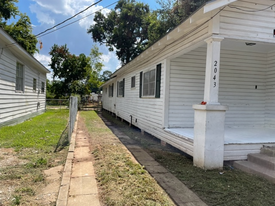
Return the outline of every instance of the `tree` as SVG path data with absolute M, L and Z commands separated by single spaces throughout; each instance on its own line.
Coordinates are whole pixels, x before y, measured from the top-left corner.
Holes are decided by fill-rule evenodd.
M 85 55 L 86 54 L 81 54 L 78 56 L 70 53 L 66 45 L 59 46 L 55 44 L 54 45 L 49 53 L 51 56 L 51 62 L 49 65 L 53 70 L 53 79 L 57 78 L 61 81 L 58 83 L 59 91 L 62 90 L 62 95 L 66 95 L 70 96 L 72 93 L 76 93 L 82 95 L 88 92 L 88 88 L 84 86 L 84 82 L 91 71 L 90 58 Z
M 11 18 L 11 17 L 15 18 L 16 14 L 17 16 L 19 12 L 17 7 L 15 6 L 15 3 L 19 2 L 18 1 L 18 0 L 0 0 L 0 15 L 1 23 L 4 19 L 5 21 L 7 20 Z
M 150 18 L 147 18 L 150 14 L 149 6 L 147 4 L 139 3 L 135 2 L 135 0 L 119 0 L 114 10 L 112 10 L 105 18 L 104 14 L 97 11 L 94 18 L 95 24 L 89 27 L 88 31 L 92 36 L 93 40 L 102 44 L 106 44 L 110 51 L 116 50 L 116 54 L 122 63 L 123 64 L 127 63 L 137 56 L 147 47 L 148 43 L 148 28 L 150 24 Z
M 161 28 L 162 30 L 169 31 L 176 27 L 178 25 L 188 17 L 194 12 L 202 5 L 209 0 L 157 0 L 157 3 L 161 5 L 161 9 L 157 10 L 156 12 L 160 21 L 158 24 L 156 28 Z M 151 29 L 150 33 L 154 32 Z
M 35 36 L 35 35 L 32 34 L 32 29 L 31 22 L 29 18 L 26 14 L 20 14 L 20 19 L 15 23 L 9 24 L 11 25 L 6 25 L 5 21 L 3 24 L 2 24 L 5 31 L 12 37 L 17 41 L 17 43 L 21 45 L 26 51 L 32 55 L 36 52 L 40 51 L 36 48 L 37 41 L 38 42 Z
M 110 79 L 110 78 L 112 74 L 112 72 L 108 70 L 105 70 L 100 77 L 100 81 L 105 82 Z
M 32 55 L 36 52 L 38 52 L 38 50 L 36 47 L 37 42 L 38 42 L 36 37 L 32 33 L 32 27 L 31 22 L 29 17 L 25 14 L 20 13 L 18 9 L 19 8 L 14 5 L 19 1 L 17 0 L 0 0 L 0 26 L 20 45 L 29 53 Z M 19 20 L 15 23 L 14 22 L 9 25 L 7 24 L 7 20 L 11 19 L 12 16 L 14 19 L 17 15 L 21 15 L 20 16 Z
M 90 56 L 91 62 L 91 71 L 88 76 L 86 83 L 90 89 L 90 90 L 94 92 L 98 92 L 99 88 L 102 83 L 100 79 L 99 75 L 102 70 L 103 65 L 101 57 L 103 53 L 99 52 L 99 48 L 95 45 L 94 44 L 91 50 Z

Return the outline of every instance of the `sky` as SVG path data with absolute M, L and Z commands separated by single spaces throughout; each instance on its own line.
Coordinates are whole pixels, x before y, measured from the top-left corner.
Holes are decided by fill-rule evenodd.
M 33 56 L 38 60 L 46 67 L 50 70 L 49 66 L 50 58 L 49 51 L 54 44 L 61 45 L 67 44 L 70 53 L 78 55 L 82 53 L 89 55 L 92 47 L 96 44 L 99 48 L 99 51 L 104 54 L 101 56 L 104 66 L 102 71 L 109 70 L 113 72 L 121 66 L 114 52 L 109 52 L 106 46 L 93 42 L 91 35 L 87 33 L 87 29 L 94 23 L 93 18 L 95 12 L 100 10 L 106 14 L 117 4 L 107 7 L 111 4 L 116 2 L 116 0 L 103 0 L 94 6 L 77 16 L 71 20 L 52 30 L 53 32 L 44 36 L 41 35 L 38 39 L 43 44 L 43 48 Z M 98 0 L 20 0 L 16 5 L 21 13 L 26 13 L 30 18 L 33 28 L 33 34 L 36 35 L 78 13 L 94 3 L 98 2 Z M 159 4 L 156 3 L 156 0 L 136 0 L 149 4 L 151 10 L 159 9 Z M 88 17 L 74 23 L 61 29 L 57 29 L 59 28 L 88 15 Z M 48 78 L 52 79 L 52 74 L 48 74 Z M 39 44 L 37 44 L 37 48 L 39 48 Z

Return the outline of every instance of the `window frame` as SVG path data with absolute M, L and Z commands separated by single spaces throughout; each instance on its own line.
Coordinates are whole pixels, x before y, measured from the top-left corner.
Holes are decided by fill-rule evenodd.
M 24 65 L 19 62 L 17 62 L 16 65 L 16 72 L 15 76 L 16 74 L 15 81 L 15 92 L 22 93 L 24 92 L 24 80 L 25 72 Z M 18 70 L 21 69 L 21 71 Z
M 155 69 L 148 69 L 144 71 L 140 71 L 139 80 L 139 98 L 161 98 L 161 80 L 162 74 L 161 76 L 162 68 L 162 64 L 160 63 L 156 65 Z M 154 91 L 154 95 L 150 94 L 150 90 L 148 87 L 148 95 L 144 95 L 144 88 L 145 74 L 149 73 L 147 72 L 153 72 L 151 71 L 155 70 L 155 81 L 154 83 L 155 87 Z M 149 77 L 148 83 L 151 83 L 149 82 L 150 78 L 150 74 Z M 146 82 L 145 86 L 147 84 Z
M 114 84 L 110 84 L 112 85 L 109 85 L 108 90 L 109 88 L 109 95 L 107 96 L 112 97 L 113 97 L 114 89 Z
M 45 92 L 45 82 L 41 81 L 41 94 L 44 94 Z
M 33 92 L 36 92 L 37 88 L 37 79 L 35 78 L 33 78 Z
M 136 87 L 136 83 L 135 79 L 136 81 L 136 76 L 132 76 L 131 79 L 131 87 L 132 89 Z
M 147 97 L 152 98 L 150 97 L 155 97 L 156 91 L 156 68 L 148 70 L 144 72 L 143 73 L 142 79 L 143 77 L 142 83 L 143 81 L 142 88 L 142 97 Z M 148 82 L 149 83 L 145 82 L 145 75 L 149 73 Z M 152 80 L 150 81 L 151 78 L 150 75 L 151 74 L 153 73 L 154 74 L 154 78 L 153 82 Z M 146 85 L 148 87 L 147 94 L 143 94 L 146 92 L 144 90 L 145 88 Z M 153 94 L 150 93 L 150 90 L 153 91 Z M 153 90 L 151 90 L 151 88 L 153 85 Z M 154 83 L 151 87 L 150 84 L 151 84 Z
M 117 97 L 124 97 L 125 89 L 125 79 L 120 80 L 122 81 L 117 81 Z

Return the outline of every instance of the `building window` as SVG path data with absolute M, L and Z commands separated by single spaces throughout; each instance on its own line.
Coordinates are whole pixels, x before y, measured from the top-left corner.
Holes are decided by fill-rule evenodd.
M 139 92 L 139 96 L 140 98 L 144 96 L 145 97 L 151 97 L 160 98 L 161 82 L 161 64 L 158 64 L 155 69 L 145 72 L 140 72 L 140 81 Z
M 24 84 L 23 80 L 24 80 L 23 76 L 24 74 L 23 65 L 19 63 L 17 63 L 16 72 L 16 91 L 22 91 L 23 93 L 24 89 L 22 88 L 24 88 Z
M 37 81 L 34 77 L 33 79 L 33 91 L 36 91 L 36 83 Z
M 131 88 L 134 88 L 135 86 L 135 76 L 131 77 Z
M 113 97 L 113 92 L 114 84 L 110 85 L 109 86 L 109 97 Z
M 143 80 L 143 96 L 154 96 L 155 94 L 155 82 L 156 78 L 155 80 L 156 74 L 155 69 L 149 71 L 144 73 Z
M 44 93 L 45 91 L 45 82 L 41 82 L 41 93 Z
M 121 96 L 124 97 L 124 91 L 125 79 L 121 80 L 123 81 L 118 81 L 117 84 L 117 96 Z

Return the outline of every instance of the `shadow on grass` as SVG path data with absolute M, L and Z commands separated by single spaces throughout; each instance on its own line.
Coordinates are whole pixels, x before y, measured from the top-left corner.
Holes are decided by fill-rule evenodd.
M 230 162 L 226 162 L 223 171 L 217 170 L 208 170 L 206 171 L 193 166 L 193 161 L 192 157 L 173 147 L 167 144 L 165 147 L 160 144 L 160 140 L 151 135 L 146 133 L 142 135 L 139 129 L 133 126 L 129 128 L 129 123 L 120 121 L 106 111 L 102 111 L 102 116 L 112 123 L 112 125 L 124 133 L 136 142 L 136 144 L 140 146 L 144 149 L 157 161 L 167 169 L 193 191 L 205 202 L 209 205 L 232 206 L 270 206 L 275 205 L 275 185 L 272 183 L 262 178 L 239 171 L 231 166 Z

